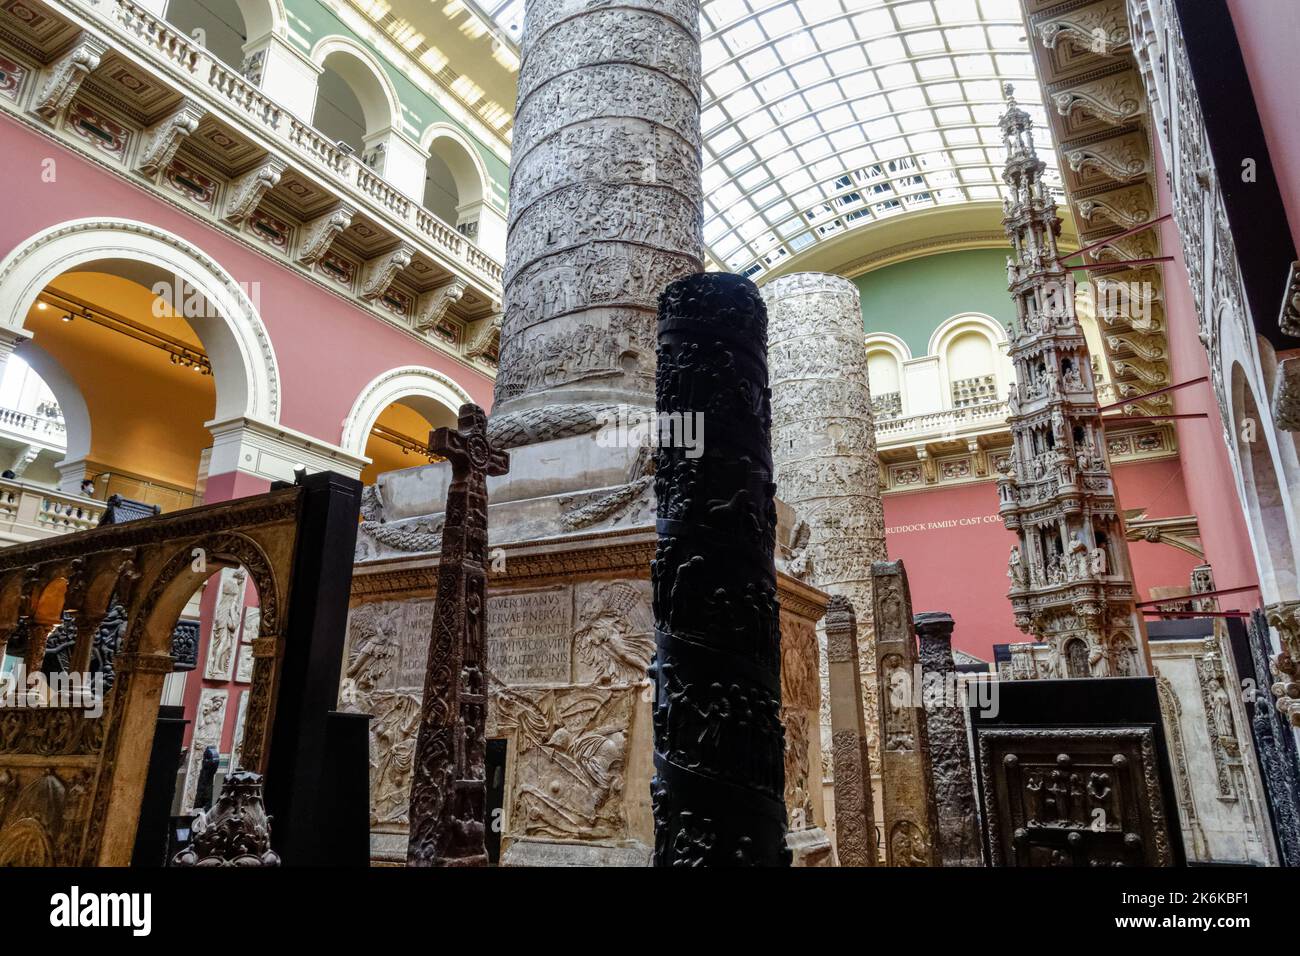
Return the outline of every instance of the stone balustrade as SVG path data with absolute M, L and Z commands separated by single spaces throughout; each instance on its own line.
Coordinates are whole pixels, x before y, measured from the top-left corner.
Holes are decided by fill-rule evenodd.
M 906 417 L 881 420 L 876 423 L 877 442 L 882 447 L 902 445 L 920 440 L 1005 429 L 1009 411 L 1007 403 L 999 401 Z
M 46 487 L 0 478 L 0 543 L 8 544 L 36 540 L 95 527 L 105 509 L 104 501 L 66 494 Z
M 16 409 L 0 407 L 0 432 L 24 440 L 34 440 L 52 447 L 63 447 L 66 441 L 66 425 L 62 419 L 49 417 L 21 411 Z
M 75 0 L 46 0 L 51 8 L 85 25 L 114 51 L 154 73 L 153 79 L 183 95 L 201 109 L 257 141 L 272 159 L 303 170 L 345 204 L 361 210 L 365 216 L 447 271 L 475 285 L 492 302 L 502 298 L 503 265 L 462 234 L 300 118 L 183 33 L 132 0 L 101 0 L 92 4 Z

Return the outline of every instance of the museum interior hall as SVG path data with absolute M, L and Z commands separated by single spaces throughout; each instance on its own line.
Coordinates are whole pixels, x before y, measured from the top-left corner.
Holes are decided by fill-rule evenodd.
M 1300 867 L 1300 150 L 1294 103 L 1297 0 L 5 0 L 0 13 L 0 867 Z

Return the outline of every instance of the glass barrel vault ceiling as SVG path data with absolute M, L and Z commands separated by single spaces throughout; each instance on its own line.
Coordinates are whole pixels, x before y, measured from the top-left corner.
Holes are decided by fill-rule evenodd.
M 1004 108 L 1002 83 L 1014 82 L 1018 101 L 1037 122 L 1051 186 L 1060 184 L 1018 0 L 703 0 L 704 238 L 718 265 L 753 277 L 847 230 L 919 209 L 1000 199 L 1000 173 L 1005 157 L 997 121 Z M 490 12 L 510 37 L 521 36 L 524 0 L 494 2 Z

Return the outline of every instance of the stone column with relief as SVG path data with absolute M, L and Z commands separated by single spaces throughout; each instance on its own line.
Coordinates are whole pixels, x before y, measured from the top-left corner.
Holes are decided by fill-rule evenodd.
M 501 351 L 493 415 L 494 438 L 510 447 L 596 429 L 606 415 L 624 405 L 654 409 L 655 323 L 658 296 L 672 280 L 703 270 L 700 120 L 699 0 L 631 0 L 608 9 L 580 0 L 532 0 L 527 7 L 513 144 Z
M 800 556 L 788 569 L 829 594 L 847 597 L 857 617 L 861 688 L 873 766 L 879 760 L 871 563 L 886 559 L 883 513 L 879 491 L 879 472 L 859 293 L 851 281 L 829 274 L 801 273 L 775 279 L 762 289 L 769 313 L 769 361 L 773 398 L 772 444 L 778 495 L 794 512 L 797 520 L 786 547 Z M 825 631 L 821 629 L 822 755 L 825 764 L 833 750 Z

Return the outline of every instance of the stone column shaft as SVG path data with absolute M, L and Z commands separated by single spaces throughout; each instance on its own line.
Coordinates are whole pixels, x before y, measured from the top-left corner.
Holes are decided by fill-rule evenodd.
M 658 410 L 661 416 L 700 416 L 718 421 L 697 459 L 673 442 L 656 451 L 657 548 L 651 571 L 657 652 L 649 670 L 655 681 L 653 804 L 656 866 L 790 865 L 792 853 L 786 844 L 785 742 L 781 720 L 781 642 L 774 556 L 776 518 L 771 471 L 766 354 L 766 312 L 754 284 L 731 274 L 690 276 L 671 285 L 663 296 L 659 323 Z
M 859 294 L 852 281 L 813 272 L 780 277 L 763 288 L 770 324 L 769 360 L 773 397 L 773 451 L 779 497 L 793 509 L 800 523 L 797 534 L 807 538 L 803 554 L 808 582 L 832 594 L 849 598 L 857 619 L 863 705 L 873 760 L 878 759 L 871 576 L 872 562 L 886 559 L 883 514 L 879 493 L 879 471 Z M 823 708 L 823 754 L 832 752 L 830 714 Z M 827 671 L 822 672 L 822 699 L 829 702 L 831 693 Z M 822 632 L 822 657 L 825 661 L 825 632 Z
M 505 315 L 494 411 L 494 430 L 513 420 L 554 420 L 550 431 L 587 421 L 620 403 L 653 408 L 656 302 L 669 281 L 703 270 L 700 116 L 699 0 L 628 0 L 608 9 L 579 0 L 532 0 L 527 7 L 513 152 L 504 290 Z M 528 436 L 547 438 L 549 430 L 531 427 Z

